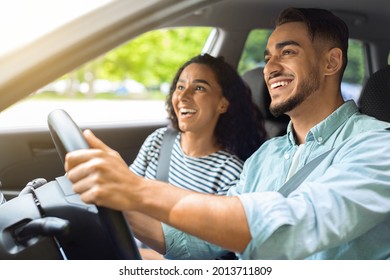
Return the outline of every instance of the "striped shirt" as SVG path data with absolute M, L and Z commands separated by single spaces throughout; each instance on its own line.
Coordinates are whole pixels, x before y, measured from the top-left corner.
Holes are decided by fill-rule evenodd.
M 225 195 L 230 187 L 235 186 L 239 179 L 243 166 L 243 162 L 236 156 L 222 150 L 203 157 L 192 157 L 185 155 L 180 146 L 180 132 L 175 139 L 170 161 L 168 180 L 172 185 L 199 192 L 212 194 Z M 157 170 L 158 159 L 164 134 L 167 128 L 160 128 L 147 137 L 140 150 L 135 160 L 130 166 L 130 170 L 140 176 L 150 179 L 155 179 Z

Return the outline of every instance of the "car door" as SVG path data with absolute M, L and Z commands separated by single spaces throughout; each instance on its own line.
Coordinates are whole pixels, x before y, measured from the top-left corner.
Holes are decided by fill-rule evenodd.
M 1 190 L 4 194 L 7 200 L 15 196 L 25 187 L 27 183 L 37 178 L 43 178 L 50 181 L 57 177 L 64 175 L 64 170 L 63 165 L 52 141 L 51 136 L 47 128 L 38 128 L 38 129 L 0 130 L 0 153 L 2 156 L 0 163 Z M 130 164 L 134 159 L 145 138 L 156 129 L 163 126 L 167 123 L 164 119 L 160 121 L 152 121 L 139 124 L 130 123 L 126 125 L 112 125 L 108 126 L 100 125 L 88 126 L 100 138 L 111 147 L 119 152 L 125 161 Z M 81 129 L 88 128 L 86 126 Z

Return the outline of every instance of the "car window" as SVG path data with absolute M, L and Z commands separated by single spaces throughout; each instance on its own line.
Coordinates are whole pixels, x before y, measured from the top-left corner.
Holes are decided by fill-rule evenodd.
M 272 31 L 268 29 L 257 29 L 250 32 L 245 44 L 238 68 L 238 72 L 242 75 L 247 71 L 251 69 L 255 68 L 259 66 L 264 66 L 264 51 L 266 47 L 268 38 Z
M 200 53 L 212 28 L 205 27 L 183 27 L 177 28 L 156 30 L 148 32 L 95 59 L 67 74 L 37 91 L 0 114 L 0 127 L 19 127 L 46 126 L 47 116 L 51 110 L 60 108 L 64 109 L 80 124 L 163 119 L 167 117 L 164 104 L 173 77 L 180 66 L 190 58 Z
M 348 62 L 343 78 L 341 88 L 343 97 L 345 100 L 352 99 L 356 101 L 358 100 L 362 87 L 365 81 L 366 74 L 365 69 L 365 64 L 364 45 L 360 40 L 349 39 Z M 239 73 L 242 74 L 249 70 L 259 66 L 264 66 L 264 51 L 266 47 L 267 40 L 272 30 L 264 29 L 257 29 L 252 31 L 251 31 L 247 39 L 240 61 L 238 68 Z
M 366 76 L 366 61 L 364 47 L 364 43 L 358 40 L 351 39 L 349 40 L 348 57 L 348 62 L 346 70 L 345 70 L 342 82 L 341 87 L 342 94 L 345 100 L 353 99 L 357 102 L 361 92 Z

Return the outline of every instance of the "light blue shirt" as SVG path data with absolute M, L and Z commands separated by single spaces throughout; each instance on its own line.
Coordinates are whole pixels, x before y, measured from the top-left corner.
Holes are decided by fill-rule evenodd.
M 291 123 L 285 136 L 273 139 L 264 144 L 245 164 L 239 185 L 229 195 L 239 195 L 244 207 L 252 239 L 240 258 L 245 259 L 383 259 L 390 258 L 390 131 L 384 129 L 390 125 L 359 113 L 354 102 L 348 101 L 322 122 L 311 129 L 306 137 L 306 142 L 300 153 L 298 161 L 298 170 L 317 156 L 333 148 L 333 150 L 299 187 L 286 198 L 277 192 L 284 184 L 297 147 L 293 136 Z
M 359 113 L 354 101 L 348 101 L 326 119 L 311 129 L 306 137 L 306 143 L 301 149 L 296 164 L 296 171 L 319 155 L 333 148 L 331 152 L 297 189 L 286 198 L 277 192 L 285 182 L 295 153 L 298 148 L 293 136 L 291 122 L 285 136 L 274 138 L 263 144 L 257 152 L 245 162 L 244 169 L 237 187 L 231 188 L 228 195 L 238 195 L 244 207 L 252 238 L 246 249 L 239 257 L 243 259 L 383 259 L 390 258 L 390 131 L 385 130 L 390 124 Z M 209 254 L 214 257 L 221 248 L 208 246 L 206 242 L 200 241 L 182 233 L 176 240 L 168 236 L 167 251 L 173 259 L 184 255 L 191 259 L 204 258 Z M 207 247 L 208 251 L 201 251 Z

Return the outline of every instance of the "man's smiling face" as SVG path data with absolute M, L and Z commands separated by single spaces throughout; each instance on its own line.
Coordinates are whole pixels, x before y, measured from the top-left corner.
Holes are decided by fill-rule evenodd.
M 307 99 L 310 95 L 318 90 L 320 85 L 319 62 L 318 51 L 316 51 L 314 43 L 308 33 L 306 26 L 300 22 L 293 22 L 278 26 L 269 38 L 265 54 L 265 58 L 266 64 L 264 70 L 264 76 L 272 99 L 270 107 L 270 111 L 276 116 L 283 114 L 289 114 Z

